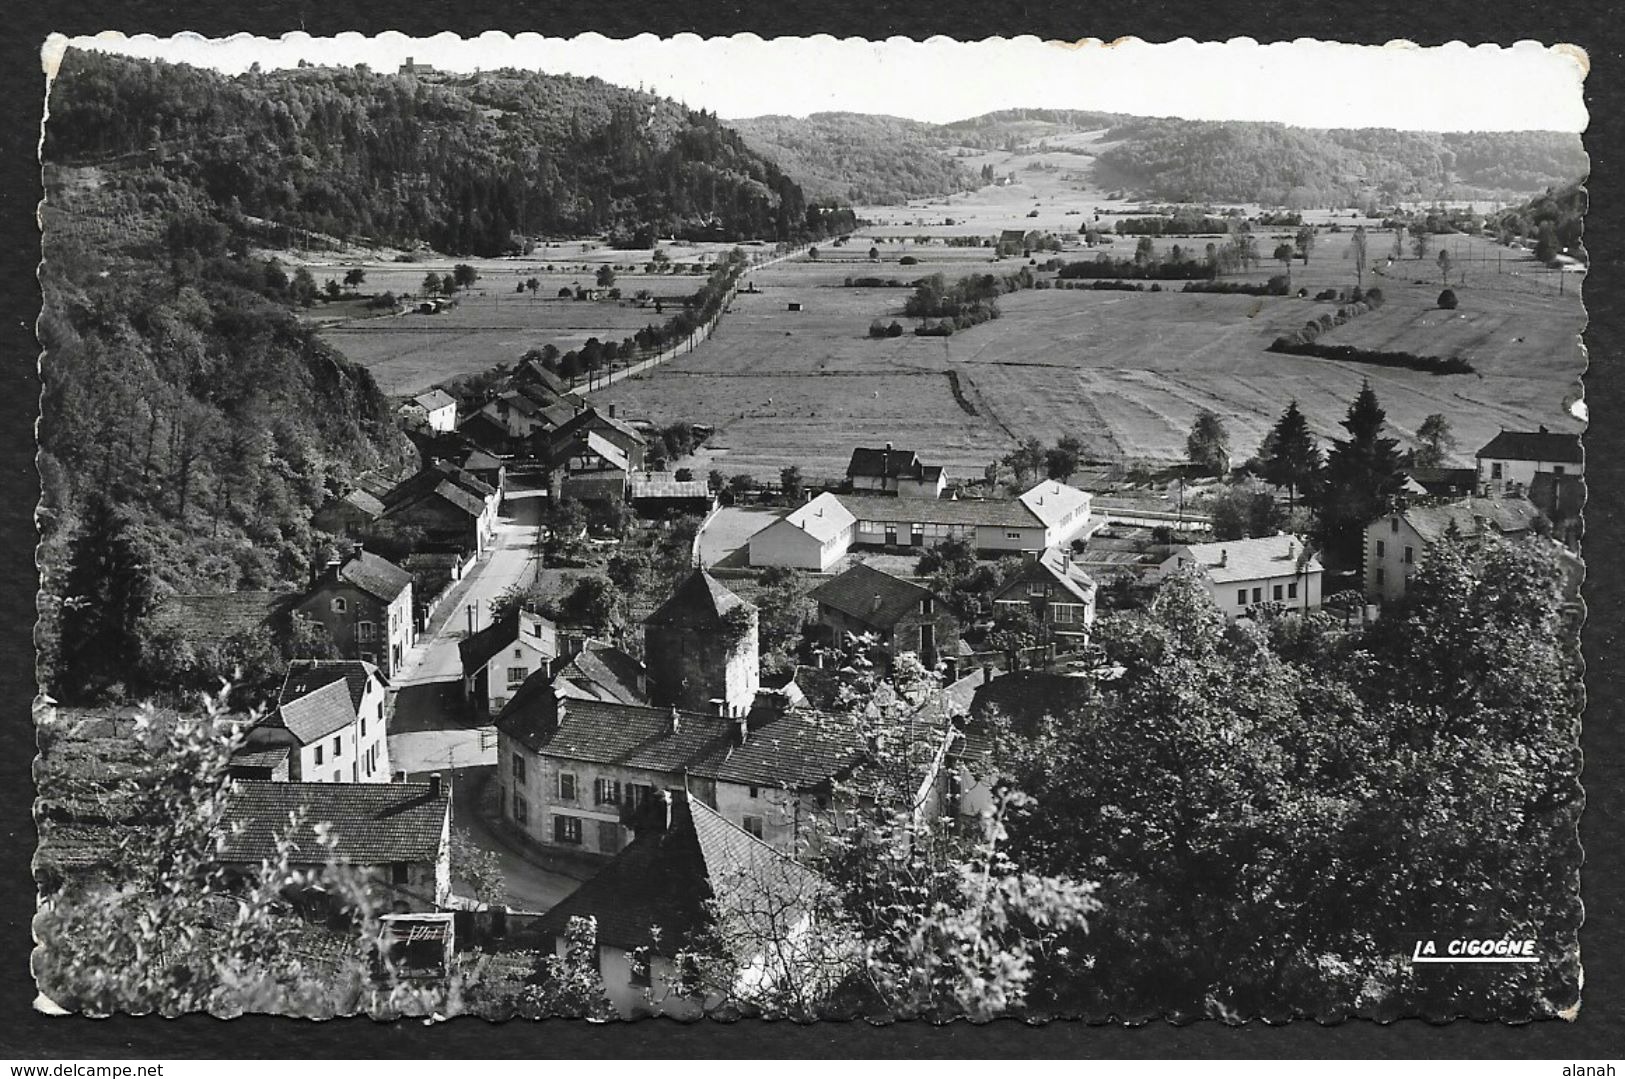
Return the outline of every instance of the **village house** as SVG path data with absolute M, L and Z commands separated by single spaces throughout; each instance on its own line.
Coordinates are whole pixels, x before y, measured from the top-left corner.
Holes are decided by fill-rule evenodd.
M 394 525 L 422 531 L 426 548 L 471 553 L 479 558 L 493 542 L 499 497 L 497 490 L 448 462 L 438 462 L 396 485 L 382 500 L 384 511 L 381 518 Z
M 904 653 L 913 653 L 928 669 L 935 668 L 941 659 L 958 654 L 958 622 L 947 605 L 929 589 L 861 563 L 812 590 L 808 597 L 817 603 L 819 623 L 832 643 L 839 645 L 848 634 L 859 636 L 873 634 L 881 651 L 892 660 Z
M 217 858 L 229 871 L 246 878 L 258 872 L 263 862 L 278 858 L 278 839 L 290 831 L 290 815 L 297 815 L 291 858 L 294 868 L 320 871 L 326 868 L 330 854 L 318 837 L 318 828 L 337 839 L 330 857 L 344 861 L 361 873 L 370 894 L 383 908 L 396 911 L 427 911 L 441 908 L 450 900 L 450 787 L 436 774 L 426 783 L 333 783 L 238 781 L 216 829 L 221 844 Z
M 552 679 L 553 690 L 561 697 L 575 699 L 589 699 L 641 705 L 651 704 L 647 672 L 642 663 L 624 651 L 607 642 L 588 638 L 574 647 L 568 659 L 555 667 Z
M 678 480 L 676 473 L 668 471 L 656 472 L 643 471 L 630 474 L 628 485 L 628 498 L 638 516 L 645 519 L 657 519 L 685 515 L 704 517 L 717 506 L 717 497 L 705 479 Z
M 623 1019 L 655 1014 L 687 1019 L 703 1015 L 705 1000 L 682 992 L 676 956 L 704 932 L 718 928 L 728 933 L 739 963 L 731 998 L 744 1000 L 786 978 L 814 986 L 840 972 L 806 966 L 809 950 L 796 946 L 805 934 L 817 931 L 811 916 L 823 897 L 824 882 L 785 854 L 752 837 L 696 797 L 663 791 L 656 807 L 638 829 L 636 838 L 597 874 L 547 913 L 536 929 L 554 940 L 556 953 L 563 955 L 572 918 L 590 918 L 596 923 L 598 970 L 610 999 Z
M 945 488 L 946 482 L 943 467 L 925 465 L 912 450 L 895 450 L 890 442 L 883 449 L 863 448 L 854 449 L 846 474 L 853 493 L 888 493 L 904 497 L 939 498 Z
M 457 401 L 442 389 L 436 388 L 411 398 L 401 409 L 409 416 L 420 418 L 433 432 L 449 432 L 455 429 L 457 418 Z
M 856 727 L 841 719 L 807 709 L 783 709 L 768 701 L 738 716 L 561 696 L 538 674 L 498 717 L 498 774 L 504 822 L 527 839 L 543 846 L 611 856 L 624 847 L 628 828 L 661 790 L 689 790 L 740 828 L 782 849 L 793 849 L 798 836 L 805 836 L 811 814 L 829 807 L 830 782 L 850 775 L 864 757 L 865 745 Z
M 1441 498 L 1461 498 L 1473 495 L 1477 487 L 1477 470 L 1472 468 L 1454 468 L 1410 466 L 1403 469 L 1404 483 L 1401 493 L 1407 496 Z
M 821 573 L 827 572 L 846 555 L 854 539 L 856 519 L 837 496 L 826 491 L 751 536 L 749 540 L 749 562 L 752 567 L 782 566 L 803 569 Z
M 558 636 L 554 624 L 545 617 L 530 611 L 516 610 L 458 642 L 463 671 L 465 696 L 489 715 L 500 712 L 519 688 L 534 673 L 545 670 L 559 654 Z
M 456 433 L 469 444 L 494 455 L 505 456 L 512 454 L 516 440 L 506 425 L 484 411 L 473 414 L 459 423 Z
M 1281 604 L 1289 610 L 1305 613 L 1320 608 L 1323 566 L 1307 548 L 1301 536 L 1282 534 L 1266 537 L 1178 546 L 1158 567 L 1159 579 L 1189 568 L 1201 573 L 1214 602 L 1231 621 L 1247 614 L 1251 609 L 1265 602 Z
M 1058 481 L 1047 480 L 1035 485 L 1017 499 L 907 499 L 868 495 L 841 495 L 840 502 L 856 519 L 853 547 L 931 547 L 949 539 L 964 539 L 974 550 L 996 556 L 1008 553 L 1039 552 L 1086 535 L 1091 525 L 1089 494 Z
M 230 768 L 233 778 L 319 783 L 384 783 L 392 778 L 384 710 L 386 686 L 374 664 L 354 660 L 308 661 L 293 662 L 286 674 L 275 711 L 246 733 L 243 748 L 233 755 Z
M 1095 618 L 1096 583 L 1082 569 L 1074 565 L 1067 548 L 1051 547 L 1035 557 L 1026 558 L 1020 571 L 993 594 L 994 612 L 1028 611 L 1047 632 L 1056 637 L 1086 640 Z
M 1584 475 L 1584 459 L 1579 435 L 1553 433 L 1543 426 L 1536 432 L 1502 431 L 1476 453 L 1480 495 L 1527 494 L 1537 475 L 1580 477 Z
M 315 527 L 336 536 L 353 537 L 365 534 L 385 512 L 383 502 L 376 496 L 358 488 L 339 498 L 330 499 L 313 516 L 312 522 Z
M 411 573 L 369 551 L 359 550 L 345 560 L 334 560 L 295 606 L 295 614 L 321 624 L 340 656 L 375 664 L 387 679 L 392 679 L 401 668 L 416 636 Z
M 1525 498 L 1475 498 L 1457 502 L 1400 507 L 1367 525 L 1365 531 L 1362 581 L 1366 597 L 1381 603 L 1393 603 L 1405 594 L 1411 577 L 1425 560 L 1428 548 L 1453 536 L 1461 540 L 1475 539 L 1490 532 L 1511 536 L 1530 533 L 1541 516 L 1537 507 Z
M 665 602 L 644 620 L 645 658 L 652 700 L 657 704 L 730 716 L 742 715 L 753 707 L 760 684 L 757 609 L 734 594 L 703 569 L 694 569 Z

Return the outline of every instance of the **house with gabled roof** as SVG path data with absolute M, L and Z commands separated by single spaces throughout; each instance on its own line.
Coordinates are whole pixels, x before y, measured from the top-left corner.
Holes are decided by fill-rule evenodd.
M 515 386 L 535 385 L 558 398 L 574 396 L 569 385 L 563 378 L 536 359 L 524 359 L 516 366 L 509 383 Z
M 329 499 L 313 516 L 312 523 L 317 528 L 338 536 L 352 537 L 363 534 L 384 514 L 384 504 L 379 498 L 364 490 L 357 488 L 338 498 Z
M 1368 524 L 1365 530 L 1362 575 L 1365 594 L 1374 601 L 1385 603 L 1396 601 L 1406 593 L 1410 581 L 1433 545 L 1453 540 L 1467 542 L 1491 533 L 1509 537 L 1532 533 L 1541 517 L 1540 510 L 1527 498 L 1473 498 L 1450 502 L 1396 507 L 1390 513 Z
M 629 473 L 627 497 L 639 517 L 649 519 L 666 518 L 683 515 L 705 516 L 717 506 L 717 496 L 705 479 L 677 479 L 677 473 L 670 471 L 642 471 Z
M 1579 435 L 1552 432 L 1542 425 L 1536 432 L 1502 431 L 1476 453 L 1479 493 L 1492 496 L 1505 494 L 1526 495 L 1538 474 L 1575 477 L 1584 476 L 1584 456 Z
M 555 666 L 552 682 L 555 692 L 562 697 L 578 699 L 592 699 L 632 704 L 651 705 L 647 670 L 641 662 L 626 652 L 610 643 L 589 638 L 581 642 L 568 659 Z
M 220 843 L 218 861 L 231 873 L 250 879 L 265 861 L 278 858 L 278 840 L 290 831 L 290 815 L 296 815 L 291 860 L 296 869 L 325 870 L 330 856 L 360 870 L 372 895 L 386 910 L 419 911 L 439 909 L 450 900 L 450 787 L 436 774 L 426 783 L 382 783 L 378 784 L 236 781 L 216 830 Z M 318 836 L 324 832 L 336 842 L 330 853 Z
M 594 876 L 547 913 L 537 924 L 537 931 L 553 939 L 562 956 L 572 919 L 591 919 L 596 925 L 598 970 L 610 999 L 624 1019 L 653 1014 L 692 1019 L 704 1013 L 705 999 L 681 992 L 677 956 L 703 933 L 716 933 L 728 940 L 739 964 L 728 998 L 743 1001 L 789 977 L 801 984 L 838 976 L 844 968 L 828 947 L 809 946 L 809 935 L 817 932 L 813 914 L 828 901 L 827 883 L 790 857 L 746 832 L 702 801 L 681 791 L 663 792 L 638 828 L 636 838 Z M 856 949 L 851 952 L 852 970 L 858 965 Z
M 938 498 L 945 488 L 946 482 L 943 467 L 925 465 L 912 450 L 897 450 L 889 442 L 881 449 L 861 447 L 854 449 L 846 473 L 853 493 L 888 493 L 905 497 Z
M 233 756 L 230 770 L 234 778 L 305 782 L 360 783 L 389 782 L 391 775 L 384 710 L 386 686 L 374 664 L 350 660 L 303 660 L 289 665 L 275 711 L 246 733 L 243 749 Z
M 1216 605 L 1232 621 L 1264 603 L 1278 603 L 1288 610 L 1306 613 L 1321 607 L 1323 567 L 1302 537 L 1280 533 L 1274 536 L 1178 546 L 1157 568 L 1158 579 L 1186 570 L 1195 571 L 1202 577 Z
M 431 390 L 412 397 L 403 407 L 404 412 L 421 418 L 433 432 L 447 432 L 455 429 L 457 417 L 457 400 L 444 390 L 437 387 Z
M 856 518 L 835 494 L 824 492 L 752 535 L 748 541 L 749 560 L 751 567 L 784 566 L 825 573 L 846 555 L 854 539 Z
M 532 674 L 547 670 L 560 653 L 558 634 L 552 621 L 534 612 L 518 609 L 459 641 L 466 697 L 490 715 L 498 713 Z
M 392 488 L 381 501 L 384 507 L 381 519 L 423 532 L 428 548 L 472 553 L 478 558 L 488 549 L 494 537 L 496 513 L 500 496 L 497 490 L 449 462 L 441 461 L 421 470 Z
M 320 624 L 341 657 L 374 663 L 388 680 L 403 667 L 407 652 L 416 638 L 413 604 L 413 578 L 409 572 L 376 554 L 360 549 L 344 559 L 334 559 L 295 605 L 294 614 Z
M 934 668 L 943 657 L 958 654 L 958 621 L 944 600 L 922 585 L 860 563 L 813 589 L 808 596 L 817 604 L 819 624 L 830 639 L 837 644 L 849 636 L 873 635 L 881 652 L 891 660 L 904 653 L 914 653 L 927 668 Z
M 1025 559 L 1021 569 L 995 591 L 992 598 L 995 612 L 1028 612 L 1048 633 L 1061 638 L 1087 638 L 1095 618 L 1097 585 L 1089 575 L 1073 563 L 1067 548 L 1051 547 L 1036 556 Z

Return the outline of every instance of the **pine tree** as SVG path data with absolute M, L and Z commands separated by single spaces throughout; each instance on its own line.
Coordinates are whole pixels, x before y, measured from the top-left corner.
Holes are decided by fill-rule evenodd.
M 106 498 L 96 497 L 86 506 L 80 527 L 70 545 L 69 564 L 62 592 L 60 663 L 52 690 L 59 699 L 80 700 L 96 698 L 114 684 L 128 682 L 137 671 L 141 653 L 141 624 L 155 605 L 153 582 L 146 561 L 131 535 L 128 522 Z
M 1289 494 L 1289 508 L 1295 508 L 1297 493 L 1302 492 L 1308 497 L 1315 493 L 1323 466 L 1322 452 L 1309 430 L 1305 419 L 1294 399 L 1272 429 L 1265 443 L 1267 449 L 1262 453 L 1264 478 L 1273 485 L 1287 487 Z
M 1388 512 L 1403 483 L 1398 440 L 1381 435 L 1387 420 L 1369 381 L 1365 382 L 1342 423 L 1351 437 L 1337 441 L 1328 455 L 1320 512 L 1325 547 L 1336 563 L 1346 566 L 1355 562 L 1364 525 Z

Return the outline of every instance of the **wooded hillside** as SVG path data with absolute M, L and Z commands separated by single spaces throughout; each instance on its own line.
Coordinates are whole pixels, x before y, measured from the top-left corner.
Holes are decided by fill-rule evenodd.
M 847 113 L 818 113 L 802 119 L 780 115 L 728 121 L 753 149 L 775 161 L 810 194 L 858 204 L 903 203 L 914 196 L 939 195 L 972 188 L 978 184 L 956 159 L 944 153 L 955 141 L 944 127 L 896 117 Z

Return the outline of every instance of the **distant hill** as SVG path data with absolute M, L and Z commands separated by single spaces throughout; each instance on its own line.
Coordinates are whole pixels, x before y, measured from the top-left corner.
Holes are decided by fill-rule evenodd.
M 1173 201 L 1235 200 L 1301 207 L 1351 204 L 1370 198 L 1382 203 L 1423 199 L 1518 198 L 1585 178 L 1589 164 L 1578 135 L 1550 132 L 1440 133 L 1370 129 L 1317 130 L 1262 123 L 1208 122 L 1162 119 L 1130 119 L 1112 126 L 1105 139 L 1115 144 L 1097 158 L 1095 180 L 1103 186 L 1122 187 L 1144 197 Z
M 1309 129 L 1277 124 L 1160 119 L 1084 110 L 1006 109 L 939 126 L 887 116 L 825 112 L 802 119 L 774 116 L 731 122 L 752 148 L 775 161 L 810 192 L 857 203 L 902 202 L 911 197 L 945 194 L 979 184 L 954 155 L 959 148 L 1016 154 L 1042 148 L 1093 153 L 1093 141 L 1064 138 L 1098 132 L 1101 149 L 1093 155 L 1093 183 L 1150 199 L 1185 202 L 1231 201 L 1307 207 L 1440 199 L 1521 199 L 1585 177 L 1589 164 L 1578 135 L 1553 132 L 1441 133 L 1371 129 Z
M 804 119 L 782 116 L 765 116 L 728 122 L 752 149 L 778 163 L 811 196 L 835 198 L 854 204 L 902 203 L 913 197 L 944 194 L 974 188 L 978 182 L 946 151 L 957 142 L 945 127 L 890 116 L 832 112 L 813 114 Z

